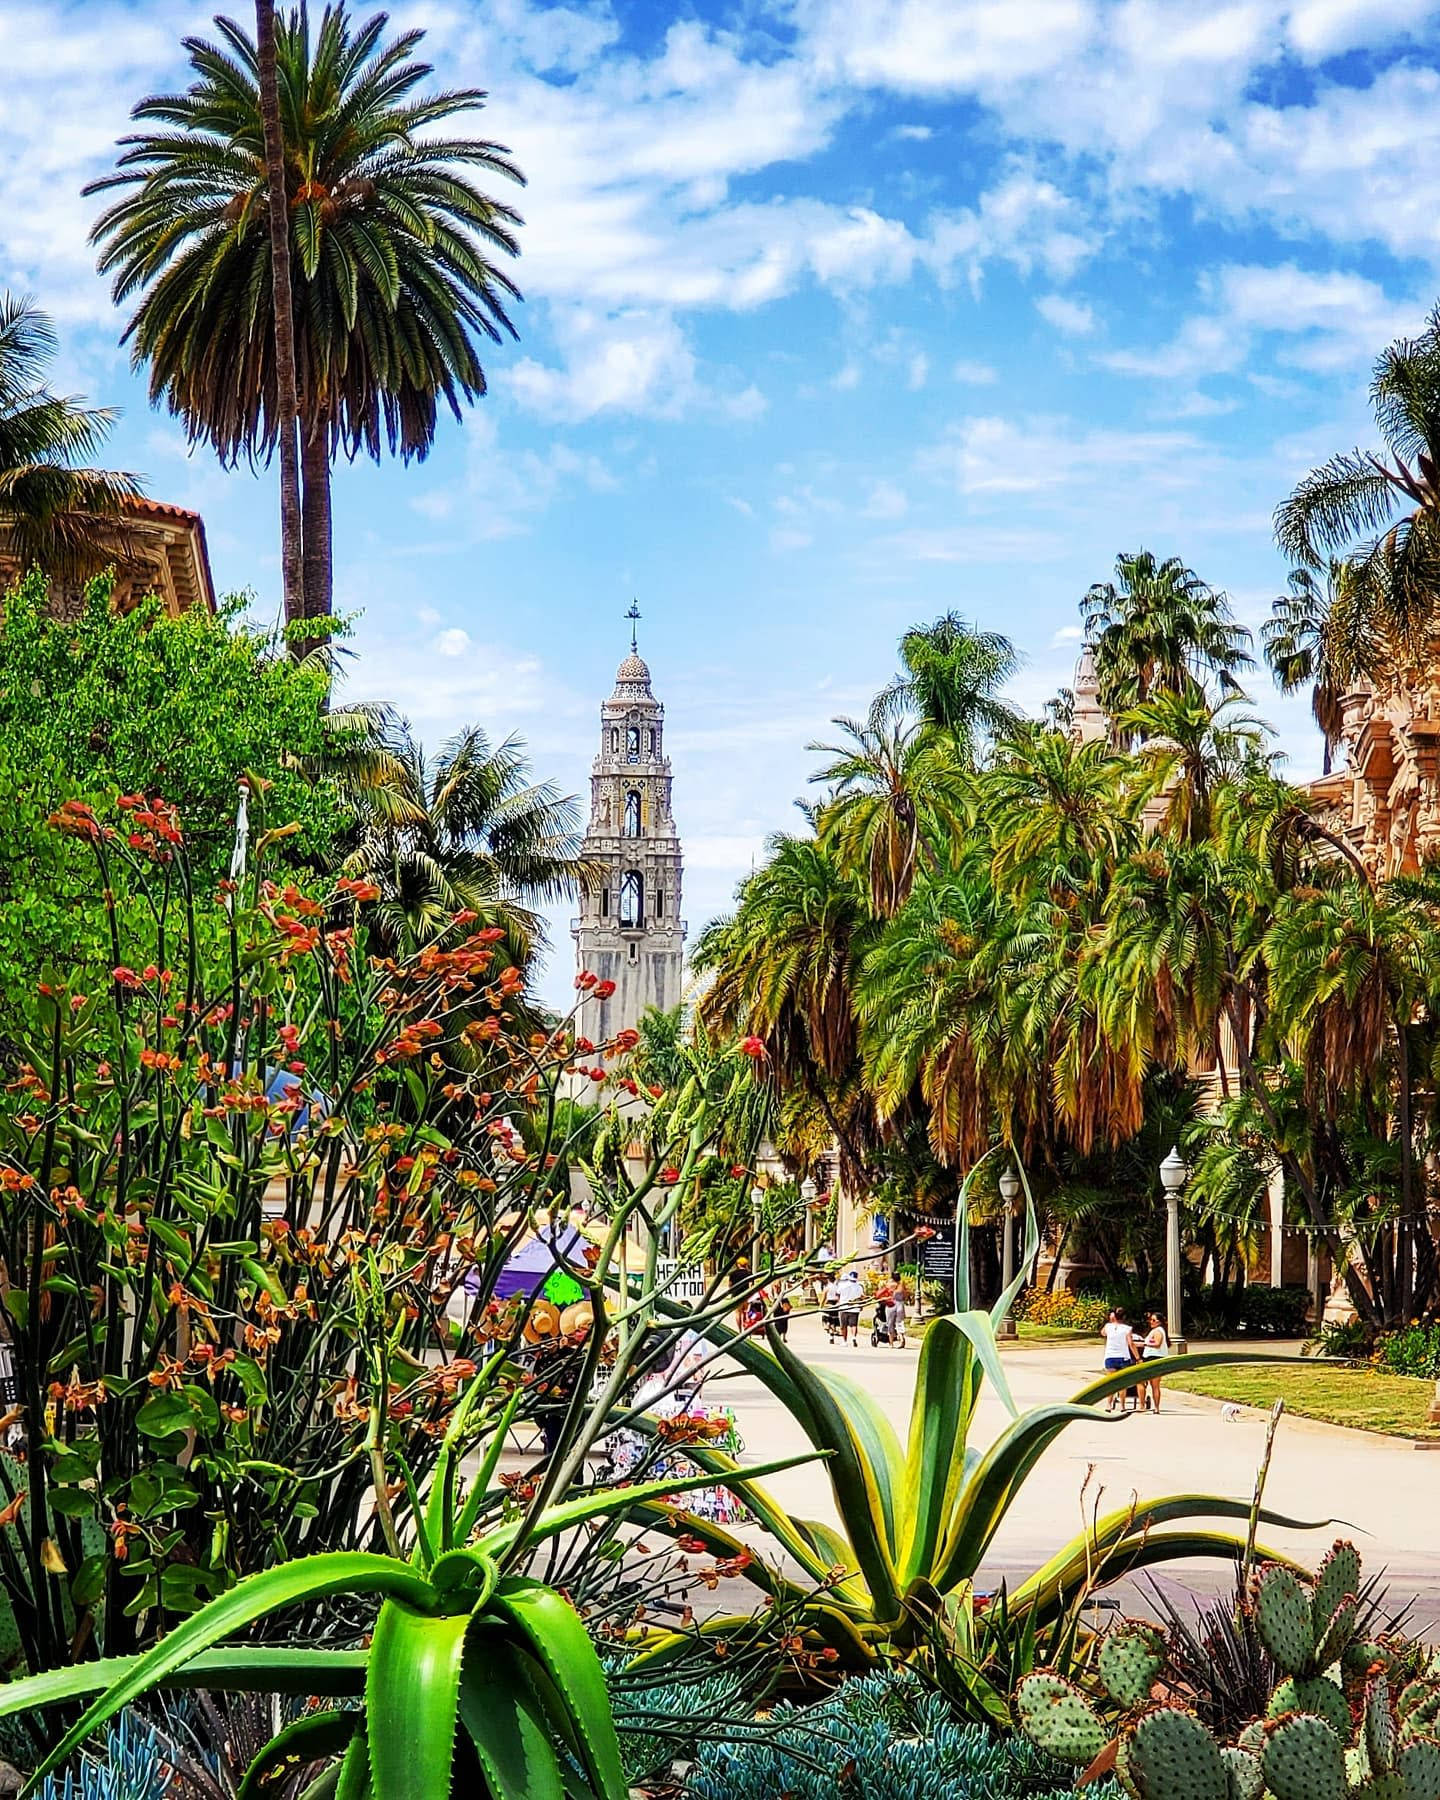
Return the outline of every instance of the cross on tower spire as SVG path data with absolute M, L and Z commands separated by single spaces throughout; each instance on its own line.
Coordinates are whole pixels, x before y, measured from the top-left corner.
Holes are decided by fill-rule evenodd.
M 637 638 L 638 622 L 642 615 L 638 607 L 638 602 L 632 598 L 632 603 L 630 608 L 624 616 L 632 621 L 632 653 L 638 654 L 638 643 Z

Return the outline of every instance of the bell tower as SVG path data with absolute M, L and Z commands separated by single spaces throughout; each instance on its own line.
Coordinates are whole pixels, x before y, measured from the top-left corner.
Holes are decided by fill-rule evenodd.
M 590 819 L 581 854 L 601 870 L 601 879 L 582 890 L 580 917 L 573 923 L 578 969 L 615 984 L 613 996 L 584 1001 L 577 1031 L 596 1042 L 635 1025 L 646 1008 L 670 1010 L 680 1003 L 685 931 L 681 916 L 682 854 L 671 806 L 671 768 L 663 747 L 664 709 L 652 692 L 649 668 L 638 652 L 638 608 L 634 603 L 627 615 L 632 624 L 631 650 L 618 667 L 614 692 L 602 705 L 599 753 L 592 764 Z

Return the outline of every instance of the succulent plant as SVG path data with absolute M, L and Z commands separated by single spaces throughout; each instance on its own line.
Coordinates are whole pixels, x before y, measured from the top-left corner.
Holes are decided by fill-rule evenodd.
M 1339 1540 L 1322 1561 L 1309 1589 L 1290 1568 L 1275 1564 L 1264 1565 L 1256 1574 L 1249 1603 L 1262 1642 L 1285 1676 L 1272 1695 L 1267 1716 L 1277 1719 L 1296 1712 L 1319 1715 L 1343 1741 L 1350 1733 L 1350 1710 L 1342 1687 L 1326 1673 L 1353 1648 L 1359 1611 L 1360 1557 L 1352 1544 Z
M 1139 1800 L 1231 1800 L 1230 1776 L 1220 1748 L 1192 1712 L 1176 1707 L 1159 1705 L 1133 1722 L 1121 1738 L 1115 1768 L 1125 1788 Z
M 1352 1791 L 1342 1742 L 1326 1721 L 1314 1715 L 1295 1714 L 1277 1722 L 1268 1734 L 1261 1762 L 1265 1781 L 1276 1800 L 1346 1800 Z
M 1146 1704 L 1164 1667 L 1165 1653 L 1163 1636 L 1152 1627 L 1138 1622 L 1128 1622 L 1107 1632 L 1099 1648 L 1096 1664 L 1099 1679 L 1109 1694 L 1124 1707 L 1133 1708 Z
M 1091 1702 L 1073 1683 L 1052 1671 L 1038 1671 L 1021 1679 L 1014 1696 L 1015 1714 L 1020 1730 L 1035 1746 L 1060 1761 L 1080 1767 L 1089 1766 L 1106 1747 L 1112 1736 Z

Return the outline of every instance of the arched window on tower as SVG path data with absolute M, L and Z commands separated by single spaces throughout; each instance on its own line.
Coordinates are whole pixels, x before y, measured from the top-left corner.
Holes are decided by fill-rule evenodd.
M 657 748 L 657 737 L 656 728 L 650 727 L 648 734 L 648 744 L 649 752 L 652 757 L 655 755 Z
M 644 924 L 644 878 L 638 870 L 628 870 L 622 877 L 620 888 L 619 920 L 622 928 L 641 929 Z
M 631 789 L 625 794 L 623 836 L 634 838 L 641 836 L 641 797 L 638 790 Z
M 641 737 L 640 726 L 633 725 L 628 726 L 626 735 L 627 739 L 626 747 L 627 761 L 632 764 L 639 762 L 641 751 Z
M 618 727 L 612 727 L 610 731 L 610 749 L 612 754 L 618 754 L 620 746 L 620 736 Z

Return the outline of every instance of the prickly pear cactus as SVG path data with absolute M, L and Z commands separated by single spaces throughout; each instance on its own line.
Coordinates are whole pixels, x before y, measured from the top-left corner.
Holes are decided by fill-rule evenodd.
M 1020 1730 L 1040 1749 L 1060 1760 L 1081 1767 L 1089 1765 L 1106 1748 L 1110 1735 L 1091 1703 L 1070 1681 L 1050 1671 L 1038 1671 L 1022 1679 L 1015 1691 L 1015 1711 Z
M 1147 1704 L 1164 1666 L 1164 1639 L 1155 1629 L 1140 1623 L 1130 1622 L 1109 1632 L 1101 1643 L 1096 1664 L 1100 1680 L 1113 1698 L 1128 1710 Z
M 1401 1692 L 1397 1701 L 1396 1710 L 1402 1737 L 1440 1736 L 1440 1681 L 1427 1677 L 1410 1682 Z
M 1116 1765 L 1123 1783 L 1138 1800 L 1230 1800 L 1230 1779 L 1221 1751 L 1208 1731 L 1192 1713 L 1181 1709 L 1161 1706 L 1141 1716 L 1123 1736 Z
M 1275 1800 L 1347 1800 L 1350 1792 L 1341 1740 L 1322 1718 L 1298 1713 L 1276 1723 L 1268 1733 L 1262 1761 L 1264 1779 Z
M 1262 1641 L 1274 1661 L 1289 1676 L 1308 1673 L 1314 1639 L 1310 1597 L 1296 1575 L 1284 1566 L 1271 1563 L 1258 1572 L 1252 1588 L 1251 1603 L 1256 1626 Z
M 1391 1709 L 1388 1684 L 1383 1676 L 1378 1676 L 1367 1685 L 1362 1714 L 1361 1728 L 1368 1765 L 1373 1774 L 1389 1772 L 1394 1765 L 1397 1739 L 1396 1721 Z
M 1353 1543 L 1339 1539 L 1322 1559 L 1316 1570 L 1311 1599 L 1313 1625 L 1317 1634 L 1323 1633 L 1327 1624 L 1338 1612 L 1343 1602 L 1359 1593 L 1362 1576 L 1361 1558 Z
M 1264 1790 L 1264 1775 L 1259 1756 L 1238 1748 L 1223 1748 L 1220 1752 L 1227 1776 L 1229 1800 L 1261 1800 Z
M 1323 1719 L 1342 1742 L 1349 1738 L 1351 1730 L 1351 1716 L 1349 1704 L 1342 1689 L 1326 1676 L 1292 1677 L 1285 1678 L 1273 1691 L 1267 1712 L 1267 1718 L 1278 1719 L 1293 1713 L 1315 1714 Z
M 1400 1745 L 1396 1753 L 1395 1772 L 1404 1783 L 1404 1800 L 1440 1800 L 1440 1740 L 1418 1738 Z

